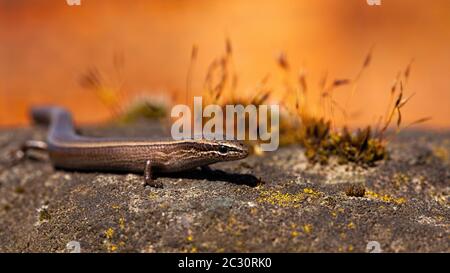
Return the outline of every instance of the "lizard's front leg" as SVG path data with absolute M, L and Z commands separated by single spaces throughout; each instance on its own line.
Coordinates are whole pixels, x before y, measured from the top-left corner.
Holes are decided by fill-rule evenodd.
M 144 171 L 144 177 L 145 185 L 148 185 L 157 188 L 163 188 L 163 184 L 162 183 L 157 181 L 152 178 L 152 165 L 151 160 L 147 160 L 146 163 Z
M 206 165 L 204 165 L 200 167 L 201 171 L 202 171 L 206 173 L 212 173 L 213 171 L 210 166 Z

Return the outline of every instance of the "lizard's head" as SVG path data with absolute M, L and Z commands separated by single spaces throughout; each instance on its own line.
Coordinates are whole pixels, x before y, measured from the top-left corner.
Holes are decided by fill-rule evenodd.
M 239 141 L 233 140 L 204 140 L 205 145 L 203 147 L 205 148 L 204 153 L 208 153 L 211 159 L 214 159 L 214 161 L 230 161 L 235 160 L 242 159 L 247 157 L 249 153 L 248 148 L 245 144 Z
M 249 152 L 247 145 L 240 141 L 217 141 L 216 149 L 216 153 L 217 153 L 219 157 L 225 157 L 230 159 L 228 160 L 234 160 L 246 158 L 248 156 Z

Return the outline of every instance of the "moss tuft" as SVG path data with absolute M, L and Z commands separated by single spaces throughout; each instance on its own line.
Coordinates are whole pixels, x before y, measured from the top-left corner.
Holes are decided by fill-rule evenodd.
M 363 130 L 359 130 L 352 134 L 345 126 L 340 133 L 332 131 L 330 122 L 323 119 L 316 119 L 312 118 L 305 122 L 297 135 L 298 142 L 305 147 L 305 154 L 310 162 L 317 163 L 326 164 L 331 157 L 337 157 L 339 163 L 345 163 L 352 162 L 364 165 L 372 165 L 377 161 L 387 158 L 387 153 L 384 142 L 378 138 L 374 138 L 371 132 L 371 127 L 367 127 Z
M 345 192 L 347 196 L 356 197 L 364 197 L 365 193 L 365 189 L 363 185 L 359 184 L 352 184 L 346 188 Z

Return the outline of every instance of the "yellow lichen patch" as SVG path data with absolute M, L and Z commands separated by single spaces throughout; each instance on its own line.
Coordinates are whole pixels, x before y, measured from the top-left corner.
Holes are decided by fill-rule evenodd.
M 350 229 L 355 229 L 355 224 L 352 222 L 351 222 L 346 226 Z
M 303 226 L 303 231 L 307 234 L 311 233 L 313 228 L 311 224 L 307 224 Z
M 330 213 L 333 218 L 337 218 L 339 214 L 343 214 L 344 213 L 344 209 L 340 208 L 336 209 L 338 210 L 331 210 Z
M 159 195 L 155 192 L 150 192 L 148 195 L 149 199 L 156 199 L 158 196 Z
M 304 188 L 303 191 L 305 194 L 308 194 L 317 196 L 321 194 L 321 193 L 310 188 Z
M 258 202 L 263 203 L 268 203 L 274 205 L 276 205 L 282 207 L 291 207 L 298 208 L 305 198 L 305 194 L 301 193 L 292 194 L 290 193 L 283 193 L 279 191 L 262 190 L 260 196 L 257 200 Z
M 394 203 L 398 205 L 404 204 L 406 201 L 406 199 L 402 197 L 398 198 L 393 197 L 386 194 L 379 194 L 372 191 L 366 191 L 366 194 L 369 198 L 383 201 L 384 202 L 390 203 Z
M 186 239 L 188 242 L 192 242 L 193 240 L 193 236 L 192 235 L 188 235 L 186 238 Z
M 120 229 L 124 230 L 125 228 L 125 219 L 121 217 L 119 220 L 119 225 Z
M 410 180 L 409 176 L 403 173 L 398 172 L 394 174 L 394 180 L 399 181 L 401 183 L 405 183 L 409 181 Z
M 120 208 L 120 206 L 118 205 L 113 204 L 111 207 L 116 210 L 119 210 Z
M 216 226 L 218 232 L 222 233 L 226 233 L 231 236 L 241 236 L 242 234 L 242 230 L 248 229 L 248 225 L 243 224 L 243 223 L 238 221 L 234 215 L 230 215 L 226 221 L 219 221 Z
M 448 200 L 448 195 L 444 192 L 437 191 L 433 189 L 429 191 L 432 198 L 442 206 L 446 206 L 450 205 L 450 203 Z
M 348 251 L 351 252 L 354 250 L 354 247 L 351 245 L 348 246 Z
M 114 252 L 117 251 L 118 247 L 116 245 L 112 244 L 110 244 L 109 246 L 108 244 L 108 249 L 110 252 Z
M 405 174 L 401 173 L 397 172 L 399 173 L 395 173 L 393 177 L 393 182 L 396 188 L 398 188 L 403 185 L 407 184 L 410 180 L 410 177 Z
M 298 232 L 294 230 L 294 231 L 291 232 L 291 237 L 295 238 L 296 237 L 300 234 Z
M 114 234 L 114 229 L 112 228 L 108 228 L 105 232 L 106 238 L 108 239 L 112 239 L 112 238 Z

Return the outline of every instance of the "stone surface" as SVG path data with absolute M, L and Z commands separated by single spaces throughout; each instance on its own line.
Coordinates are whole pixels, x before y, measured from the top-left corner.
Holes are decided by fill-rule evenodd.
M 143 176 L 132 174 L 109 174 L 73 172 L 54 170 L 47 159 L 27 160 L 13 167 L 8 166 L 8 153 L 26 139 L 44 139 L 44 128 L 21 128 L 0 130 L 0 252 L 67 252 L 66 244 L 71 241 L 80 241 L 81 252 L 358 252 L 365 252 L 368 241 L 378 241 L 383 252 L 450 252 L 449 211 L 450 153 L 450 132 L 437 133 L 405 131 L 389 144 L 391 158 L 370 168 L 331 163 L 327 166 L 312 165 L 307 162 L 299 146 L 284 147 L 263 157 L 253 155 L 243 161 L 214 164 L 212 173 L 204 173 L 199 170 L 159 177 L 165 186 L 162 190 L 143 186 Z M 131 126 L 111 126 L 107 128 L 83 128 L 83 134 L 96 135 L 152 135 L 165 133 L 156 127 L 139 124 Z M 346 188 L 352 183 L 362 183 L 365 188 L 365 197 L 350 197 L 345 194 Z

